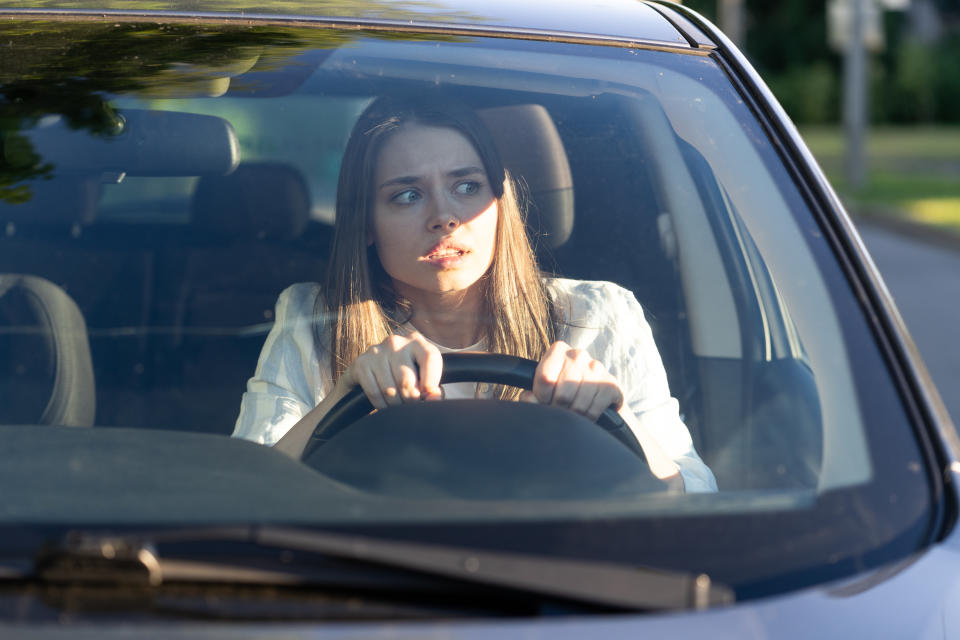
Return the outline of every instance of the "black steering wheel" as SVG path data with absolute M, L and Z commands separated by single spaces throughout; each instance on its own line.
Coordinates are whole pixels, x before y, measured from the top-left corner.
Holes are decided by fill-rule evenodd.
M 443 356 L 441 384 L 460 382 L 475 382 L 499 384 L 531 390 L 537 365 L 536 361 L 509 355 L 482 353 L 448 353 Z M 307 459 L 330 440 L 373 411 L 374 407 L 364 393 L 361 387 L 357 386 L 348 392 L 320 421 L 314 430 L 301 455 L 301 459 Z M 597 422 L 598 426 L 605 430 L 645 463 L 646 459 L 643 451 L 635 436 L 614 408 L 610 407 L 603 412 Z

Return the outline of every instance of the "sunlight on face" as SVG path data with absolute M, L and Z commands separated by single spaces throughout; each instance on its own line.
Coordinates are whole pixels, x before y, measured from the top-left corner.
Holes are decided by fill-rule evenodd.
M 481 279 L 491 265 L 494 254 L 498 211 L 496 201 L 479 155 L 466 137 L 454 129 L 407 124 L 389 138 L 381 150 L 374 172 L 373 216 L 370 240 L 375 245 L 380 260 L 399 294 L 411 299 L 417 299 L 427 295 L 467 292 Z

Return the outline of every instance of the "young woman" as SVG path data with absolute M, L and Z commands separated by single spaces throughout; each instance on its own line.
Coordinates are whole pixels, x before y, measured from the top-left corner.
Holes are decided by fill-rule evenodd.
M 270 445 L 298 456 L 320 418 L 352 387 L 359 385 L 376 408 L 456 397 L 500 397 L 560 406 L 595 420 L 609 405 L 615 405 L 636 436 L 655 475 L 690 492 L 716 490 L 715 480 L 696 452 L 667 385 L 666 374 L 641 308 L 631 293 L 611 283 L 545 278 L 538 271 L 511 179 L 502 166 L 490 136 L 475 113 L 461 105 L 436 96 L 424 98 L 381 98 L 370 105 L 356 123 L 345 151 L 338 185 L 335 237 L 326 283 L 297 283 L 283 292 L 278 300 L 274 326 L 267 339 L 254 376 L 248 383 L 234 435 Z M 539 361 L 532 392 L 467 383 L 440 385 L 443 352 L 459 350 L 507 353 Z

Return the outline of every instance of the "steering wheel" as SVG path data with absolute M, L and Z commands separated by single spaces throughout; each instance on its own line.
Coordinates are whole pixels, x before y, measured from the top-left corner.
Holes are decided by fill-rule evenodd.
M 474 353 L 449 353 L 443 355 L 441 384 L 460 382 L 477 382 L 498 384 L 528 389 L 532 388 L 537 361 L 504 354 Z M 373 411 L 374 407 L 364 393 L 361 387 L 357 386 L 348 392 L 320 421 L 314 430 L 301 455 L 301 459 L 307 459 L 333 438 Z M 646 464 L 646 459 L 642 449 L 634 434 L 613 407 L 609 407 L 600 416 L 596 424 L 607 432 Z

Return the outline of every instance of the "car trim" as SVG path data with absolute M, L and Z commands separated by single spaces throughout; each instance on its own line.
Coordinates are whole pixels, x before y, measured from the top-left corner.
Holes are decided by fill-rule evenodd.
M 648 5 L 662 15 L 676 30 L 686 37 L 692 47 L 699 48 L 716 48 L 716 44 L 708 38 L 706 34 L 690 22 L 687 18 L 673 10 L 674 2 L 667 0 L 661 3 L 661 0 L 654 0 Z
M 686 43 L 623 37 L 599 34 L 489 25 L 467 25 L 449 22 L 417 20 L 399 20 L 321 16 L 264 14 L 253 13 L 243 14 L 200 12 L 64 9 L 20 9 L 0 8 L 0 20 L 18 19 L 78 21 L 82 20 L 135 22 L 161 20 L 166 23 L 184 22 L 194 24 L 233 24 L 253 26 L 320 27 L 373 32 L 380 31 L 479 37 L 488 36 L 506 39 L 536 40 L 689 53 L 704 55 L 709 53 L 691 45 L 689 37 L 678 29 L 678 34 Z

